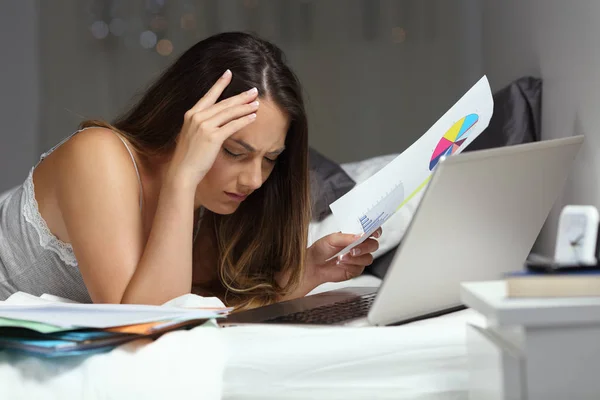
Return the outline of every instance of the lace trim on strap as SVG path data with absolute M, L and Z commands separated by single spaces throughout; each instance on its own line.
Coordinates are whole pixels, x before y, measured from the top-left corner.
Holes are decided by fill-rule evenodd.
M 33 173 L 34 168 L 32 168 L 24 184 L 25 202 L 23 209 L 23 215 L 28 223 L 32 225 L 37 232 L 39 238 L 40 246 L 47 250 L 52 251 L 58 255 L 62 261 L 71 266 L 77 267 L 78 263 L 75 257 L 71 244 L 63 242 L 54 235 L 49 229 L 46 222 L 39 212 L 38 204 L 34 194 Z

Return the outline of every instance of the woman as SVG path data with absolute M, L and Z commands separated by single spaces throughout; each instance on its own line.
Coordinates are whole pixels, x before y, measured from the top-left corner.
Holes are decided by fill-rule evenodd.
M 284 60 L 281 51 L 272 44 L 244 33 L 223 33 L 201 41 L 184 53 L 149 89 L 133 108 L 111 124 L 100 121 L 84 121 L 80 130 L 43 155 L 22 186 L 13 191 L 0 206 L 0 300 L 19 290 L 37 295 L 48 293 L 82 302 L 160 304 L 191 291 L 220 297 L 225 303 L 242 309 L 302 296 L 323 282 L 346 280 L 361 273 L 379 244 L 371 237 L 342 260 L 326 261 L 357 238 L 339 233 L 326 236 L 307 248 L 307 232 L 310 215 L 307 158 L 308 149 L 307 122 L 299 82 Z

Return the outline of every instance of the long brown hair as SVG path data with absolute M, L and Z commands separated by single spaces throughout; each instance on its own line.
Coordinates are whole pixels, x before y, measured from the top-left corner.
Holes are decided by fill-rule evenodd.
M 283 53 L 278 47 L 253 35 L 239 32 L 229 32 L 212 36 L 197 43 L 178 58 L 146 91 L 137 104 L 111 124 L 95 121 L 85 121 L 80 127 L 103 126 L 116 130 L 125 136 L 140 153 L 149 156 L 165 155 L 174 150 L 177 136 L 182 126 L 184 113 L 198 101 L 228 68 L 233 72 L 232 81 L 222 95 L 219 101 L 255 87 L 259 89 L 259 96 L 273 101 L 286 112 L 291 121 L 285 143 L 286 149 L 280 156 L 269 178 L 232 215 L 217 215 L 207 210 L 203 217 L 209 219 L 214 227 L 213 235 L 217 242 L 219 278 L 226 291 L 226 303 L 241 309 L 267 304 L 295 289 L 303 276 L 310 210 L 308 159 L 308 127 L 301 86 L 296 76 L 286 63 Z M 281 287 L 275 279 L 277 272 L 289 276 L 286 284 Z

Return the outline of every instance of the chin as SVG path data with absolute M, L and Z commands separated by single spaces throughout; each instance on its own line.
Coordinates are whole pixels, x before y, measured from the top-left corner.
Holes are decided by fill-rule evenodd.
M 212 212 L 216 214 L 223 215 L 228 215 L 232 214 L 239 208 L 239 204 L 215 203 L 217 204 L 212 204 L 204 205 L 205 208 Z

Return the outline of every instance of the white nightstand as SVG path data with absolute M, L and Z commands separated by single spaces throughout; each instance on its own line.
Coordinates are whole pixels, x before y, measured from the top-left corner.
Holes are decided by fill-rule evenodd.
M 600 399 L 600 298 L 520 299 L 506 298 L 504 281 L 464 283 L 461 289 L 462 303 L 484 315 L 487 322 L 485 326 L 468 326 L 467 340 L 469 352 L 469 368 L 471 376 L 471 400 L 486 399 L 522 399 L 533 400 Z

